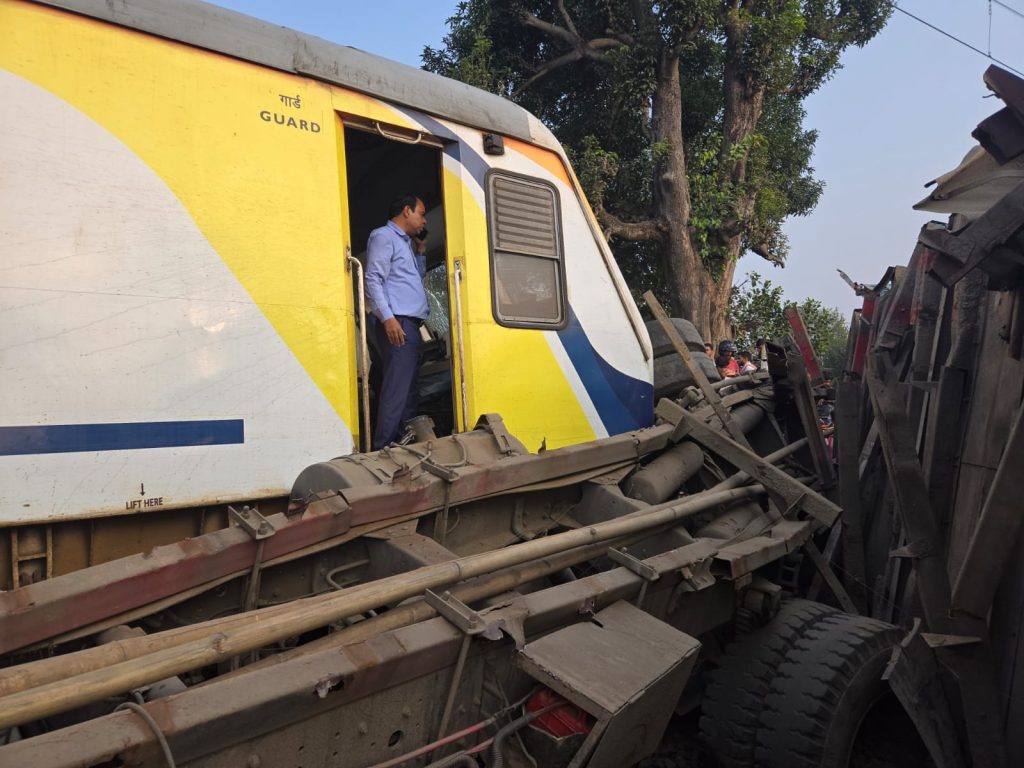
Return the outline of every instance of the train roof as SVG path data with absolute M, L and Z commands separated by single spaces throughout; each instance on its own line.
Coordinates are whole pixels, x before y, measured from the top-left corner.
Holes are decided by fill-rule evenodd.
M 526 110 L 503 98 L 461 82 L 267 22 L 237 12 L 195 0 L 123 0 L 113 3 L 103 0 L 34 0 L 35 2 L 276 69 L 349 88 L 362 93 L 459 123 L 557 149 L 558 144 L 551 132 Z

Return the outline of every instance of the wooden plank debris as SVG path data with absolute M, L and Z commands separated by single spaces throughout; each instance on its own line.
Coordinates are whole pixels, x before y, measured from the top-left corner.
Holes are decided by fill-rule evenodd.
M 883 453 L 901 522 L 907 539 L 914 544 L 913 565 L 926 628 L 933 633 L 966 636 L 985 636 L 987 630 L 982 622 L 959 619 L 950 616 L 950 586 L 937 524 L 929 500 L 926 483 L 914 446 L 914 433 L 906 414 L 901 394 L 883 379 L 882 364 L 877 354 L 868 356 L 865 378 L 872 401 Z M 979 643 L 941 651 L 940 659 L 955 675 L 960 688 L 973 765 L 1006 766 L 1004 737 L 1000 714 L 1002 709 L 996 693 L 991 660 L 986 651 L 987 645 Z
M 687 437 L 728 461 L 765 487 L 776 502 L 783 514 L 794 513 L 800 509 L 830 527 L 838 517 L 841 511 L 839 507 L 813 490 L 722 433 L 711 429 L 698 418 L 677 403 L 664 399 L 656 406 L 656 416 L 676 426 L 673 440 L 679 440 Z
M 643 296 L 652 313 L 676 351 L 682 359 L 707 401 L 712 407 L 730 436 L 737 442 L 749 448 L 749 444 L 742 430 L 734 423 L 716 391 L 700 367 L 694 360 L 685 342 L 679 335 L 660 303 L 651 291 L 647 291 Z
M 1007 563 L 1013 552 L 1024 522 L 1016 483 L 1024 474 L 1024 407 L 1018 409 L 1008 441 L 982 509 L 981 514 L 956 578 L 952 598 L 952 606 L 955 611 L 961 611 L 980 618 L 987 616 Z
M 865 556 L 863 528 L 863 510 L 861 502 L 861 488 L 858 470 L 859 447 L 856 441 L 858 433 L 858 413 L 860 385 L 850 380 L 838 384 L 834 420 L 836 431 L 836 449 L 838 461 L 840 504 L 842 508 L 842 547 L 844 570 L 844 585 L 854 603 L 863 612 L 867 607 Z
M 794 400 L 803 430 L 808 439 L 808 447 L 816 473 L 823 489 L 827 489 L 835 486 L 835 474 L 833 464 L 819 427 L 817 412 L 809 376 L 801 355 L 787 351 L 786 358 L 788 379 L 792 387 Z
M 838 579 L 833 572 L 829 563 L 818 549 L 814 542 L 809 540 L 804 544 L 804 550 L 808 555 L 822 578 L 829 587 L 844 611 L 853 614 L 859 613 L 858 609 Z
M 938 768 L 966 768 L 967 763 L 958 739 L 956 723 L 943 689 L 934 652 L 921 638 L 920 619 L 915 619 L 913 628 L 894 650 L 889 664 L 883 676 L 888 682 L 908 715 L 914 723 L 933 761 Z
M 977 267 L 993 269 L 998 265 L 987 265 L 986 261 L 996 254 L 1007 255 L 998 248 L 1021 229 L 1024 216 L 1024 181 L 992 206 L 965 230 L 956 234 L 943 229 L 926 229 L 919 235 L 919 242 L 940 254 L 931 270 L 946 286 L 952 286 Z

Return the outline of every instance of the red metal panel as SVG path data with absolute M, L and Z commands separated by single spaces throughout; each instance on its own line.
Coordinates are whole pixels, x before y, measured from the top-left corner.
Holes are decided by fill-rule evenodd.
M 785 311 L 787 319 L 790 324 L 794 338 L 803 358 L 812 386 L 820 386 L 823 382 L 824 378 L 804 322 L 796 306 L 788 306 Z
M 862 378 L 864 373 L 865 359 L 867 350 L 878 297 L 877 293 L 871 292 L 864 295 L 861 315 L 862 321 L 855 344 L 851 372 Z

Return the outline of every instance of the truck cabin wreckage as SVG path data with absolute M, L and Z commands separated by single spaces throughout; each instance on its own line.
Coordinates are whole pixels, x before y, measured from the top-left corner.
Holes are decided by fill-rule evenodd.
M 429 157 L 443 221 L 448 336 L 435 339 L 444 381 L 437 431 L 424 420 L 408 443 L 355 454 L 371 412 L 361 357 L 356 263 L 337 271 L 351 324 L 340 337 L 355 354 L 329 418 L 350 426 L 332 460 L 302 460 L 286 493 L 256 493 L 225 503 L 147 511 L 145 503 L 70 520 L 4 517 L 11 548 L 0 553 L 6 588 L 0 597 L 0 766 L 91 768 L 122 766 L 605 768 L 691 766 L 692 753 L 725 768 L 881 765 L 996 768 L 1023 763 L 1024 665 L 1024 553 L 1011 481 L 1024 470 L 1020 404 L 1024 389 L 1024 81 L 991 67 L 984 81 L 1006 105 L 973 133 L 981 144 L 918 207 L 951 214 L 949 223 L 924 226 L 908 266 L 891 268 L 877 285 L 853 284 L 865 303 L 853 318 L 846 364 L 835 376 L 836 444 L 830 452 L 819 428 L 815 399 L 831 394 L 798 314 L 791 313 L 792 335 L 764 344 L 760 371 L 721 381 L 691 323 L 669 318 L 650 292 L 646 328 L 628 298 L 556 142 L 532 123 L 485 174 L 470 146 L 487 126 L 431 122 L 427 103 L 402 113 L 422 131 L 448 132 Z M 249 42 L 295 34 L 196 3 L 125 3 L 122 10 L 86 0 L 35 4 L 0 0 L 0 10 L 20 28 L 121 36 L 155 53 L 225 66 L 216 29 L 243 30 Z M 242 45 L 231 55 L 318 85 L 258 119 L 279 132 L 336 137 L 335 149 L 365 149 L 360 173 L 396 151 L 378 121 L 376 137 L 338 103 L 383 118 L 389 101 L 345 68 L 369 66 L 366 55 L 300 36 L 293 60 L 261 59 Z M 500 248 L 481 246 L 495 261 L 480 271 L 459 243 L 498 221 L 494 205 L 510 189 L 552 221 L 547 324 L 502 316 Z M 512 399 L 509 413 L 487 409 L 485 350 L 499 348 L 547 362 L 510 387 L 551 403 Z M 0 85 L 51 103 L 23 82 L 42 75 L 0 52 Z M 336 115 L 278 120 L 297 98 L 305 109 L 320 95 L 334 100 Z M 587 250 L 598 310 L 588 309 L 574 242 Z M 166 24 L 206 19 L 182 49 Z M 625 353 L 601 346 L 600 322 L 613 323 Z M 422 77 L 383 61 L 395 82 Z M 584 370 L 605 371 L 603 400 Z M 478 120 L 521 119 L 482 97 L 496 111 Z M 288 342 L 287 321 L 259 331 Z M 304 347 L 303 370 L 316 380 L 315 355 Z M 552 418 L 552 444 L 543 441 L 543 418 Z M 264 432 L 243 450 L 272 445 Z

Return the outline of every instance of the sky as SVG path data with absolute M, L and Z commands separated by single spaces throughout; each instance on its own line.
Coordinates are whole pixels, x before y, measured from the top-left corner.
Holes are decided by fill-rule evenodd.
M 841 268 L 857 281 L 874 284 L 889 266 L 908 262 L 920 227 L 936 215 L 912 210 L 912 205 L 927 195 L 924 184 L 956 166 L 975 142 L 970 135 L 977 123 L 1004 105 L 989 94 L 981 78 L 990 60 L 897 11 L 885 29 L 863 49 L 851 49 L 843 56 L 843 67 L 823 88 L 806 101 L 806 126 L 819 132 L 812 163 L 826 190 L 813 213 L 787 221 L 784 228 L 790 242 L 790 255 L 785 268 L 777 268 L 753 255 L 742 256 L 737 271 L 737 284 L 752 270 L 784 288 L 786 297 L 797 302 L 812 297 L 849 315 L 861 302 L 835 272 Z M 418 67 L 424 45 L 440 47 L 458 0 L 390 0 L 376 3 L 249 0 L 216 0 L 215 4 Z M 899 7 L 1019 70 L 1024 72 L 1024 0 L 899 0 Z

